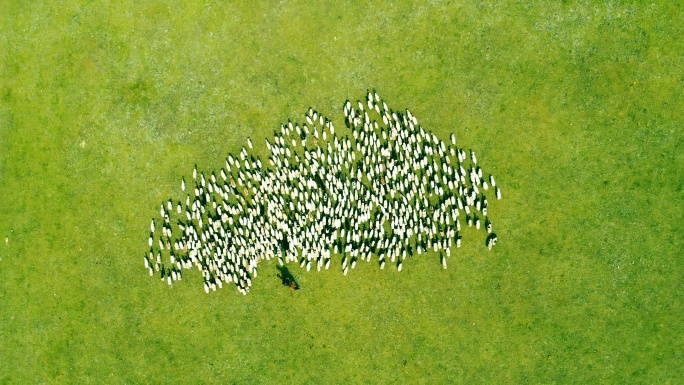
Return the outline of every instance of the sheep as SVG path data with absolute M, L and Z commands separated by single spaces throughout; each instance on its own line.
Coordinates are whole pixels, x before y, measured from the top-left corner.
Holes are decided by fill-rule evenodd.
M 236 161 L 230 153 L 219 173 L 224 182 L 220 186 L 213 171 L 209 184 L 195 164 L 193 175 L 195 194 L 192 201 L 187 194 L 185 208 L 177 201 L 176 212 L 185 211 L 187 222 L 178 221 L 181 237 L 171 240 L 171 200 L 160 207 L 160 214 L 164 219 L 157 260 L 164 248 L 182 255 L 176 258 L 171 254 L 172 267 L 162 271 L 173 281 L 180 280 L 180 270 L 198 265 L 205 275 L 205 292 L 222 288 L 225 282 L 233 282 L 243 296 L 248 292 L 259 261 L 276 257 L 280 265 L 298 260 L 301 254 L 300 267 L 310 269 L 315 259 L 317 271 L 330 268 L 331 258 L 325 243 L 337 252 L 343 252 L 342 269 L 345 275 L 354 268 L 358 257 L 369 262 L 374 252 L 378 254 L 379 267 L 383 270 L 388 259 L 402 272 L 405 257 L 430 249 L 439 252 L 444 269 L 453 244 L 461 246 L 459 210 L 465 211 L 467 224 L 480 229 L 482 213 L 488 234 L 492 235 L 485 197 L 478 190 L 493 187 L 499 200 L 500 194 L 491 174 L 487 183 L 483 178 L 474 151 L 470 149 L 471 166 L 465 171 L 466 152 L 456 146 L 455 135 L 451 134 L 449 144 L 418 125 L 418 121 L 408 109 L 401 112 L 391 111 L 374 91 L 355 109 L 348 100 L 344 106 L 346 121 L 352 130 L 350 136 L 336 137 L 332 123 L 310 107 L 304 124 L 282 123 L 280 133 L 274 132 L 274 143 L 268 142 L 270 168 L 265 169 L 246 149 L 253 150 L 251 137 Z M 154 263 L 152 254 L 145 261 L 146 268 L 159 271 L 159 261 Z M 304 147 L 301 160 L 296 150 L 299 140 Z M 314 147 L 305 148 L 310 133 Z M 490 249 L 497 240 L 489 238 L 487 245 Z M 185 192 L 185 181 L 182 177 L 181 188 Z M 409 239 L 415 239 L 415 245 L 408 245 Z M 385 231 L 388 223 L 392 233 Z M 238 170 L 234 177 L 231 168 Z

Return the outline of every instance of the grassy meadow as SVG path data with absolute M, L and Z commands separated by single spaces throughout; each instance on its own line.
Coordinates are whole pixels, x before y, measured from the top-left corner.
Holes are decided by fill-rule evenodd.
M 605 1 L 407 2 L 234 2 L 87 1 L 33 2 L 4 0 L 0 4 L 0 384 L 59 383 L 382 384 L 497 383 L 678 383 L 684 378 L 684 249 L 681 229 L 684 222 L 684 22 L 684 8 L 675 2 Z M 157 216 L 162 200 L 181 197 L 180 180 L 197 164 L 200 170 L 218 170 L 228 153 L 237 153 L 249 135 L 263 158 L 266 139 L 287 119 L 300 120 L 311 105 L 342 127 L 342 101 L 360 99 L 374 87 L 393 109 L 409 108 L 424 126 L 445 140 L 454 132 L 460 146 L 474 149 L 484 170 L 495 174 L 504 199 L 490 201 L 489 214 L 500 242 L 490 253 L 484 245 L 484 232 L 465 229 L 463 243 L 443 271 L 434 253 L 408 259 L 402 272 L 362 262 L 345 277 L 338 268 L 318 273 L 290 265 L 303 290 L 289 291 L 276 279 L 276 261 L 262 262 L 250 294 L 242 296 L 233 287 L 205 295 L 197 269 L 172 287 L 149 277 L 143 266 L 150 218 Z

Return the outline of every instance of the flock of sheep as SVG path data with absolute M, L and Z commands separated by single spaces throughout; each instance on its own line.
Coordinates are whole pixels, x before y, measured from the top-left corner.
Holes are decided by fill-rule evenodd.
M 360 262 L 374 262 L 382 269 L 390 263 L 400 272 L 406 258 L 432 251 L 439 254 L 442 266 L 446 268 L 452 249 L 461 245 L 460 226 L 473 226 L 487 232 L 486 244 L 490 250 L 498 242 L 487 214 L 489 202 L 485 194 L 490 191 L 501 200 L 501 192 L 492 175 L 485 175 L 477 163 L 476 153 L 457 147 L 453 133 L 448 143 L 422 127 L 409 110 L 393 112 L 374 90 L 369 91 L 364 101 L 345 102 L 343 108 L 347 135 L 338 135 L 332 122 L 310 107 L 303 122 L 283 124 L 274 134 L 273 142 L 265 141 L 270 153 L 267 165 L 248 151 L 254 148 L 250 138 L 237 156 L 228 155 L 223 169 L 206 174 L 194 168 L 191 180 L 181 180 L 181 187 L 185 196 L 182 201 L 167 200 L 160 206 L 160 218 L 151 222 L 148 253 L 144 256 L 144 263 L 151 276 L 157 274 L 170 285 L 182 278 L 184 269 L 198 268 L 204 277 L 204 288 L 207 293 L 232 283 L 243 295 L 249 291 L 260 261 L 276 258 L 281 265 L 294 261 L 307 270 L 329 268 L 334 258 L 345 275 Z

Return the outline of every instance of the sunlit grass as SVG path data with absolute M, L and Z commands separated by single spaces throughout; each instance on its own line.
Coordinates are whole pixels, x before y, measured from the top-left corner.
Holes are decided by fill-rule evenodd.
M 457 383 L 673 383 L 683 376 L 681 231 L 683 207 L 682 78 L 681 7 L 634 3 L 447 3 L 386 5 L 288 2 L 241 5 L 185 3 L 64 3 L 8 2 L 0 7 L 0 358 L 0 383 L 138 383 Z M 274 261 L 262 265 L 251 293 L 244 297 L 232 289 L 205 295 L 197 271 L 172 288 L 148 276 L 142 264 L 149 222 L 162 200 L 178 194 L 181 175 L 189 176 L 195 163 L 203 170 L 220 168 L 227 153 L 239 151 L 249 135 L 257 146 L 288 118 L 301 120 L 309 106 L 338 119 L 344 98 L 362 98 L 366 89 L 375 87 L 393 108 L 409 108 L 425 126 L 446 141 L 453 131 L 462 147 L 475 149 L 483 168 L 495 174 L 505 196 L 489 209 L 500 243 L 490 253 L 475 231 L 464 234 L 464 243 L 443 271 L 435 254 L 409 259 L 402 272 L 362 262 L 345 277 L 337 270 L 307 273 L 291 266 L 303 290 L 292 292 L 278 282 Z

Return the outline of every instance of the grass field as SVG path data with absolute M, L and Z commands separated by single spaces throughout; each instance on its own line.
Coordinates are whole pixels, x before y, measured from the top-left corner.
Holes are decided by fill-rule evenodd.
M 0 11 L 0 383 L 292 383 L 330 384 L 339 383 L 679 383 L 684 377 L 684 251 L 681 228 L 684 223 L 684 51 L 681 4 L 627 1 L 589 2 L 474 2 L 364 3 L 283 1 L 228 5 L 218 2 L 93 2 L 68 0 L 62 3 L 2 1 Z M 500 244 L 488 253 L 482 233 L 464 232 L 464 245 L 443 271 L 435 254 L 409 259 L 401 273 L 362 263 L 345 278 L 338 269 L 310 274 L 290 266 L 303 289 L 293 293 L 279 284 L 274 260 L 263 264 L 249 296 L 228 288 L 206 296 L 197 270 L 172 288 L 148 276 L 143 266 L 149 222 L 163 199 L 180 196 L 179 180 L 193 168 L 216 169 L 251 136 L 257 148 L 288 118 L 300 120 L 311 105 L 342 126 L 342 101 L 360 99 L 372 87 L 396 109 L 409 107 L 424 126 L 445 140 L 454 132 L 460 145 L 476 150 L 481 166 L 495 174 L 504 196 L 489 207 Z

